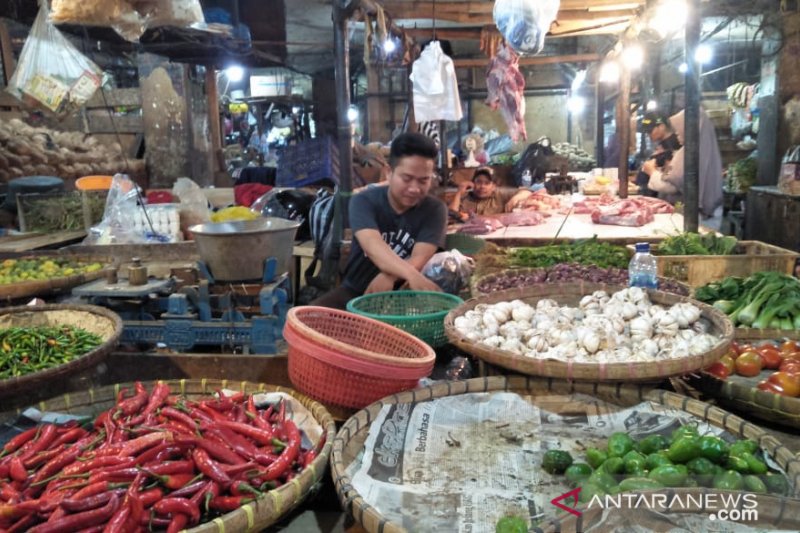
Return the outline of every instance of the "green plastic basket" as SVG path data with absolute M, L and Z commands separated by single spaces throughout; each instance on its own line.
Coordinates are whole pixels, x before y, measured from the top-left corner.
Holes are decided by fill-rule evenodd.
M 378 320 L 398 328 L 417 337 L 431 346 L 436 347 L 448 342 L 444 328 L 444 319 L 448 312 L 463 303 L 462 299 L 456 296 L 445 293 L 421 291 L 393 291 L 365 295 L 351 300 L 347 305 L 347 311 Z

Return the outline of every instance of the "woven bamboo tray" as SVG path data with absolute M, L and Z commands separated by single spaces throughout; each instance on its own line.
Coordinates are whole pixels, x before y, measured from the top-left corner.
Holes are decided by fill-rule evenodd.
M 103 258 L 79 255 L 68 255 L 53 253 L 41 253 L 34 255 L 27 254 L 23 255 L 3 256 L 3 258 L 28 259 L 34 258 L 39 259 L 47 258 L 64 259 L 84 263 L 91 263 L 98 262 L 107 266 L 95 272 L 77 274 L 69 276 L 42 280 L 35 280 L 6 284 L 0 284 L 0 299 L 13 300 L 33 296 L 45 295 L 67 291 L 75 287 L 103 277 L 114 262 L 111 258 Z
M 86 305 L 53 304 L 38 306 L 22 306 L 0 309 L 0 328 L 19 326 L 29 326 L 59 324 L 71 325 L 99 335 L 105 342 L 90 352 L 67 363 L 40 371 L 13 378 L 0 380 L 0 398 L 22 393 L 30 389 L 44 387 L 51 381 L 61 379 L 96 365 L 108 356 L 118 343 L 123 327 L 120 317 L 115 313 L 102 307 Z
M 548 269 L 542 268 L 511 268 L 494 273 L 482 276 L 473 276 L 470 280 L 470 290 L 473 297 L 477 297 L 490 294 L 479 289 L 480 285 L 485 281 L 500 279 L 512 275 L 536 275 L 544 272 Z M 687 284 L 670 279 L 669 282 L 678 286 L 681 292 L 676 294 L 683 296 L 689 296 L 693 290 Z M 659 283 L 665 282 L 667 278 L 658 278 Z
M 304 405 L 323 428 L 325 443 L 315 460 L 289 483 L 268 492 L 258 499 L 218 518 L 187 530 L 192 533 L 225 533 L 261 530 L 276 522 L 301 503 L 310 490 L 324 475 L 330 454 L 335 433 L 335 424 L 325 407 L 289 388 L 239 381 L 203 379 L 191 380 L 166 381 L 173 393 L 179 393 L 191 398 L 209 396 L 219 389 L 239 390 L 247 394 L 266 392 L 283 392 L 291 395 Z M 68 394 L 36 404 L 37 409 L 55 412 L 94 415 L 113 406 L 120 388 L 133 388 L 133 383 L 115 385 Z M 143 383 L 151 390 L 155 382 Z
M 724 406 L 752 417 L 774 423 L 789 428 L 800 429 L 800 398 L 789 397 L 759 390 L 755 385 L 775 370 L 763 371 L 759 376 L 749 378 L 732 374 L 724 381 L 704 371 L 688 379 L 688 383 L 703 394 L 714 399 Z M 736 339 L 746 341 L 778 340 L 783 338 L 800 339 L 800 331 L 792 330 L 764 330 L 736 328 Z
M 522 374 L 582 381 L 660 381 L 669 377 L 687 374 L 708 366 L 719 359 L 727 351 L 734 334 L 734 328 L 727 316 L 710 306 L 692 300 L 693 304 L 700 308 L 702 315 L 713 324 L 713 333 L 721 338 L 720 342 L 712 349 L 704 354 L 669 360 L 629 363 L 575 363 L 527 357 L 503 350 L 492 348 L 466 339 L 454 326 L 455 319 L 480 304 L 490 304 L 518 299 L 530 303 L 546 298 L 551 298 L 563 305 L 577 305 L 583 296 L 601 289 L 611 294 L 624 287 L 580 282 L 565 284 L 556 283 L 501 291 L 469 300 L 445 316 L 445 331 L 452 344 L 482 360 Z M 648 291 L 651 302 L 667 306 L 690 299 L 658 291 Z
M 580 393 L 587 394 L 624 407 L 635 405 L 643 401 L 649 401 L 686 412 L 701 420 L 723 429 L 737 437 L 755 440 L 766 453 L 786 472 L 793 491 L 789 498 L 757 496 L 760 510 L 762 497 L 767 505 L 778 504 L 779 516 L 792 521 L 794 530 L 800 528 L 800 500 L 794 499 L 800 496 L 800 459 L 779 441 L 756 426 L 732 414 L 706 403 L 666 391 L 646 387 L 592 383 L 566 382 L 516 376 L 473 379 L 459 382 L 444 382 L 428 387 L 400 393 L 383 399 L 358 412 L 343 425 L 334 439 L 331 460 L 331 469 L 336 490 L 343 508 L 370 533 L 399 533 L 407 531 L 401 525 L 390 521 L 364 499 L 354 488 L 346 470 L 363 448 L 372 422 L 385 405 L 417 402 L 459 394 L 509 391 L 524 395 L 532 395 L 534 404 L 537 396 Z M 706 489 L 695 489 L 695 495 Z M 692 489 L 671 489 L 675 491 Z

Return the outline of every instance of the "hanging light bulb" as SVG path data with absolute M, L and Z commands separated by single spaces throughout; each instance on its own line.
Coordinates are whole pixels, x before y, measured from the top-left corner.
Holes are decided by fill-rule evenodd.
M 585 99 L 581 97 L 577 96 L 572 96 L 568 99 L 567 106 L 568 110 L 571 114 L 576 115 L 580 115 L 584 111 L 586 104 Z
M 662 38 L 676 33 L 684 28 L 688 17 L 688 7 L 685 0 L 662 0 L 655 8 L 648 24 L 649 28 L 657 32 Z
M 678 68 L 679 72 L 683 74 L 687 73 L 688 71 L 688 65 L 685 61 L 678 66 Z
M 241 66 L 235 65 L 227 67 L 224 71 L 226 75 L 231 82 L 236 82 L 241 81 L 244 75 L 244 70 Z
M 655 111 L 658 107 L 658 102 L 654 100 L 649 100 L 646 105 L 646 110 L 649 111 Z
M 386 54 L 390 54 L 394 52 L 395 51 L 397 47 L 394 41 L 391 37 L 392 36 L 388 36 L 386 40 L 384 41 L 383 45 L 383 49 Z
M 613 60 L 606 60 L 602 65 L 600 71 L 599 78 L 601 82 L 608 83 L 614 83 L 618 81 L 620 76 L 620 72 L 618 63 Z
M 359 113 L 358 109 L 354 107 L 350 107 L 347 112 L 347 117 L 350 122 L 355 122 L 357 121 L 359 117 Z
M 622 60 L 627 68 L 631 70 L 637 70 L 644 64 L 644 50 L 642 46 L 637 43 L 626 45 L 622 53 Z
M 713 50 L 710 45 L 704 44 L 700 44 L 697 48 L 695 52 L 695 60 L 699 63 L 703 65 L 710 63 L 713 58 Z

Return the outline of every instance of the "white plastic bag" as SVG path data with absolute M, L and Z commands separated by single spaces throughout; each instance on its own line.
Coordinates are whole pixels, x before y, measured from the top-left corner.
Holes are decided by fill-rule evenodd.
M 537 54 L 543 49 L 545 37 L 557 15 L 560 5 L 560 0 L 496 0 L 493 11 L 493 19 L 499 31 L 513 49 L 520 54 Z
M 50 20 L 56 23 L 64 23 L 111 27 L 124 38 L 130 41 L 136 41 L 148 28 L 161 26 L 190 27 L 204 27 L 205 21 L 199 0 L 52 0 Z
M 439 41 L 432 41 L 422 52 L 417 60 L 413 63 L 412 72 L 409 78 L 412 82 L 413 90 L 414 114 L 416 122 L 425 122 L 441 120 L 458 121 L 463 117 L 455 69 L 453 62 L 442 50 Z
M 46 9 L 42 8 L 39 12 L 24 45 L 16 68 L 7 88 L 10 93 L 29 105 L 46 109 L 59 116 L 65 116 L 74 112 L 84 105 L 101 85 L 103 74 L 101 69 L 77 50 L 47 19 Z

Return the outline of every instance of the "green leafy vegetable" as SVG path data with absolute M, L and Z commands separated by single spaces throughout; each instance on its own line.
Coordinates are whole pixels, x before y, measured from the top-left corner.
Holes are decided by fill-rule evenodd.
M 630 260 L 629 252 L 623 247 L 600 242 L 595 239 L 577 241 L 570 244 L 562 244 L 531 248 L 516 248 L 510 253 L 512 266 L 537 268 L 542 267 L 548 267 L 562 263 L 577 263 L 587 265 L 595 265 L 601 268 L 615 267 L 620 268 L 626 268 Z
M 687 232 L 666 238 L 663 242 L 659 244 L 656 251 L 657 255 L 731 255 L 735 253 L 738 242 L 736 238 L 731 236 L 724 236 L 720 237 L 713 233 L 701 234 Z

